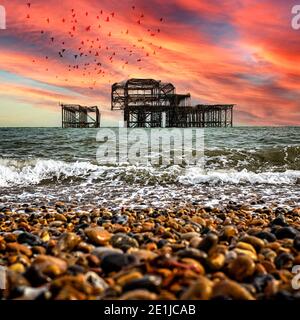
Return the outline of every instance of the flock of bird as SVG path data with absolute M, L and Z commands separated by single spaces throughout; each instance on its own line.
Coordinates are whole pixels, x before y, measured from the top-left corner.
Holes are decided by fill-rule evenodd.
M 120 34 L 113 34 L 112 30 L 104 34 L 104 30 L 110 30 L 109 25 L 117 16 L 116 12 L 106 13 L 102 10 L 96 13 L 84 12 L 77 13 L 75 9 L 71 9 L 65 17 L 61 17 L 59 22 L 63 25 L 63 30 L 67 30 L 66 38 L 62 39 L 62 35 L 58 35 L 57 38 L 51 33 L 51 24 L 57 25 L 58 20 L 47 17 L 45 19 L 46 26 L 44 30 L 40 30 L 41 41 L 46 41 L 49 46 L 49 55 L 42 57 L 50 63 L 50 59 L 60 59 L 63 65 L 67 66 L 67 75 L 55 75 L 56 79 L 61 78 L 68 83 L 70 78 L 80 77 L 82 84 L 87 84 L 90 90 L 94 90 L 100 77 L 105 78 L 111 83 L 110 77 L 113 76 L 113 72 L 125 71 L 129 64 L 141 70 L 143 61 L 151 56 L 155 56 L 162 47 L 154 44 L 151 40 L 154 37 L 158 37 L 161 32 L 161 26 L 164 22 L 163 18 L 158 19 L 156 29 L 145 28 L 145 38 L 136 37 L 134 27 L 130 30 L 120 30 Z M 144 13 L 138 13 L 136 6 L 132 6 L 131 10 L 135 19 L 137 28 L 146 26 L 145 17 Z M 29 21 L 34 18 L 34 4 L 30 2 L 26 3 L 27 8 L 26 19 Z M 80 37 L 79 44 L 75 50 L 71 47 L 72 43 L 72 37 L 75 43 L 78 35 Z M 46 72 L 51 72 L 50 66 L 45 69 Z M 127 43 L 126 46 L 120 44 L 120 37 L 123 43 Z M 38 61 L 32 60 L 32 64 L 38 64 Z

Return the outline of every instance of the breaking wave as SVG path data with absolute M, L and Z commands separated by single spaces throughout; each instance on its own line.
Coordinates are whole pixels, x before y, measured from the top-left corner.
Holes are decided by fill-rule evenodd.
M 188 185 L 192 185 L 204 183 L 211 184 L 272 184 L 276 185 L 289 184 L 300 184 L 300 171 L 288 170 L 284 172 L 265 172 L 257 173 L 245 170 L 244 168 L 242 171 L 237 171 L 233 170 L 229 171 L 218 171 L 199 173 L 199 171 L 194 169 L 190 169 L 186 174 L 179 177 L 178 180 L 181 184 Z
M 8 187 L 60 183 L 68 183 L 71 181 L 79 181 L 83 184 L 96 184 L 102 182 L 111 184 L 130 183 L 136 183 L 142 185 L 165 184 L 165 185 L 177 183 L 184 185 L 209 184 L 213 185 L 220 184 L 271 184 L 275 185 L 296 184 L 300 184 L 300 170 L 287 170 L 283 172 L 274 171 L 256 172 L 250 171 L 246 169 L 239 170 L 227 169 L 222 169 L 210 170 L 208 167 L 205 172 L 198 167 L 187 167 L 173 166 L 162 168 L 157 168 L 150 166 L 135 166 L 131 165 L 109 166 L 101 166 L 93 164 L 89 162 L 69 162 L 53 160 L 20 160 L 0 159 L 0 187 Z
M 81 162 L 69 163 L 61 161 L 51 160 L 28 160 L 24 161 L 20 160 L 14 160 L 2 159 L 0 162 L 0 186 L 3 187 L 21 185 L 35 185 L 47 180 L 53 181 L 53 182 L 62 180 L 73 177 L 76 178 L 85 178 L 93 171 L 97 170 L 97 166 L 86 162 Z

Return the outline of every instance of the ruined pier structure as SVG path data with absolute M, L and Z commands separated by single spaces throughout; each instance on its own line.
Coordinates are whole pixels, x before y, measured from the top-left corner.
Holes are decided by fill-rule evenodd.
M 85 106 L 70 104 L 60 104 L 62 112 L 62 128 L 100 128 L 100 112 L 98 106 L 93 106 L 89 107 Z
M 208 105 L 200 104 L 193 106 L 191 104 L 191 98 L 190 94 L 177 94 L 173 84 L 149 79 L 131 79 L 120 83 L 116 83 L 112 86 L 111 101 L 111 110 L 123 110 L 124 114 L 124 120 L 128 127 L 222 127 L 232 127 L 233 123 L 233 110 L 234 104 L 222 104 Z

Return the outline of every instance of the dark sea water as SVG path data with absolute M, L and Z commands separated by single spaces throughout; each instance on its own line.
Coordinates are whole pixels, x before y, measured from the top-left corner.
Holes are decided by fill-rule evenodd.
M 238 127 L 236 128 L 209 128 L 204 130 L 204 169 L 199 165 L 176 164 L 160 165 L 129 163 L 117 163 L 114 157 L 102 164 L 96 156 L 101 143 L 96 141 L 96 134 L 106 129 L 17 128 L 0 128 L 0 201 L 4 204 L 54 201 L 58 200 L 114 207 L 129 206 L 156 206 L 183 205 L 189 203 L 216 206 L 221 206 L 230 202 L 250 204 L 260 206 L 295 206 L 300 204 L 300 127 Z M 146 147 L 140 151 L 144 156 L 151 158 Z M 114 147 L 113 141 L 107 141 L 109 151 Z M 146 129 L 147 133 L 156 129 Z

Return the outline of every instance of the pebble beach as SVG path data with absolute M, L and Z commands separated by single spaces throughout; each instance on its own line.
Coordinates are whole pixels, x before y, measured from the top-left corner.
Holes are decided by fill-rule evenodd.
M 6 266 L 6 289 L 0 291 L 1 299 L 32 300 L 203 300 L 215 299 L 228 300 L 300 299 L 300 292 L 293 288 L 295 284 L 293 266 L 300 264 L 300 208 L 289 209 L 264 207 L 257 209 L 241 205 L 228 205 L 223 209 L 190 205 L 165 209 L 149 208 L 136 210 L 123 208 L 115 211 L 99 207 L 84 206 L 78 207 L 67 203 L 58 202 L 48 205 L 32 205 L 24 204 L 13 207 L 2 206 L 0 216 L 0 265 Z
M 213 128 L 205 130 L 204 166 L 171 164 L 158 166 L 129 163 L 118 163 L 112 157 L 106 165 L 97 162 L 96 155 L 100 143 L 96 141 L 97 129 L 15 128 L 1 128 L 0 161 L 0 287 L 3 287 L 3 273 L 7 281 L 5 290 L 0 290 L 1 300 L 148 300 L 292 300 L 300 298 L 297 269 L 300 264 L 300 128 L 240 127 L 236 128 Z M 140 153 L 152 159 L 146 146 Z

